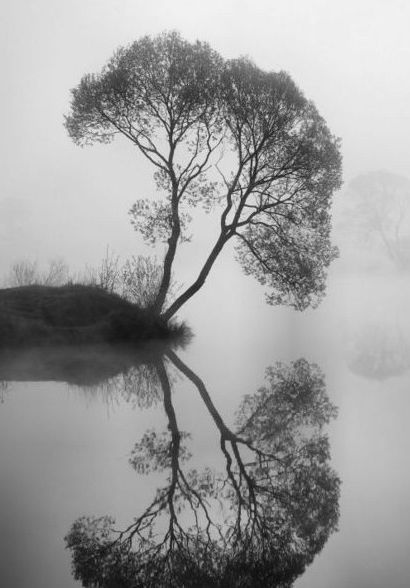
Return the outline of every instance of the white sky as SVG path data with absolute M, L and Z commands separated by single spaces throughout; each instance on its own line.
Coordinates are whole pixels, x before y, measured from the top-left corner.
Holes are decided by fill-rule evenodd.
M 137 241 L 128 223 L 127 210 L 135 198 L 148 195 L 153 190 L 149 168 L 132 146 L 119 143 L 80 150 L 71 143 L 62 124 L 64 113 L 68 112 L 71 88 L 77 84 L 84 73 L 98 70 L 118 47 L 145 35 L 177 28 L 186 38 L 206 40 L 226 58 L 247 54 L 262 68 L 288 71 L 309 98 L 313 99 L 334 133 L 343 139 L 345 180 L 359 173 L 381 168 L 408 175 L 410 124 L 410 79 L 408 65 L 410 61 L 410 3 L 403 0 L 224 0 L 197 1 L 177 0 L 73 0 L 62 2 L 51 0 L 15 0 L 3 6 L 0 29 L 2 85 L 0 101 L 3 120 L 0 147 L 2 166 L 0 181 L 0 277 L 15 259 L 27 257 L 44 262 L 53 257 L 64 257 L 72 266 L 98 262 L 108 244 L 122 255 L 136 252 Z

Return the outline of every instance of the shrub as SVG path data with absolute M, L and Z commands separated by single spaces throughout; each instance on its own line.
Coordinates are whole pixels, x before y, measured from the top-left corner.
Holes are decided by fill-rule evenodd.
M 69 278 L 69 269 L 67 264 L 61 258 L 51 259 L 48 265 L 48 269 L 42 272 L 39 268 L 37 262 L 25 259 L 15 262 L 11 267 L 8 275 L 6 279 L 6 287 L 18 287 L 34 285 L 60 286 L 67 282 Z

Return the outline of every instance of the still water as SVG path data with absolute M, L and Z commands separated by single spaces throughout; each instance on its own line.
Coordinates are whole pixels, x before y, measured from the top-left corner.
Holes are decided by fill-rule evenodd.
M 330 277 L 328 296 L 319 309 L 302 313 L 264 306 L 252 290 L 246 310 L 232 300 L 229 312 L 221 313 L 221 300 L 208 294 L 192 303 L 185 316 L 195 335 L 185 348 L 110 349 L 106 348 L 29 350 L 23 353 L 3 354 L 0 360 L 0 470 L 1 586 L 8 588 L 69 588 L 105 576 L 107 586 L 127 586 L 127 574 L 150 574 L 152 585 L 184 585 L 195 570 L 198 586 L 225 574 L 227 585 L 250 570 L 260 585 L 303 588 L 407 588 L 410 584 L 410 478 L 408 470 L 410 395 L 410 320 L 408 309 L 410 278 L 393 274 L 351 274 L 334 271 Z M 110 527 L 124 534 L 103 535 Z

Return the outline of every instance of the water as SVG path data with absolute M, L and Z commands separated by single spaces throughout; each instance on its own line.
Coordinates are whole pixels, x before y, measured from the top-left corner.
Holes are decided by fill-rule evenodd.
M 158 488 L 166 488 L 173 471 L 171 455 L 178 456 L 182 474 L 194 469 L 204 474 L 206 466 L 220 474 L 213 482 L 219 489 L 227 476 L 226 457 L 220 447 L 221 433 L 238 432 L 255 407 L 259 406 L 259 428 L 254 424 L 240 434 L 256 447 L 290 461 L 302 481 L 299 492 L 273 459 L 267 471 L 286 499 L 268 495 L 275 516 L 285 513 L 282 523 L 276 518 L 276 541 L 290 528 L 280 566 L 298 576 L 297 564 L 289 564 L 289 552 L 295 549 L 305 563 L 309 538 L 313 561 L 293 584 L 298 588 L 371 588 L 408 588 L 410 577 L 410 566 L 407 553 L 410 540 L 410 482 L 406 467 L 409 441 L 410 324 L 406 314 L 410 280 L 393 274 L 344 274 L 336 269 L 330 277 L 328 296 L 319 309 L 302 313 L 262 305 L 258 292 L 245 284 L 229 303 L 210 289 L 199 295 L 185 311 L 196 336 L 186 348 L 166 352 L 153 347 L 143 352 L 124 350 L 113 353 L 105 348 L 37 351 L 1 357 L 0 470 L 1 586 L 13 588 L 72 587 L 82 585 L 72 577 L 70 557 L 64 539 L 79 517 L 114 516 L 116 529 L 124 529 L 148 509 Z M 304 500 L 316 476 L 312 466 L 307 476 L 296 453 L 318 435 L 329 440 L 330 459 L 327 480 L 335 491 L 335 475 L 341 479 L 340 496 L 329 492 L 321 499 L 313 492 Z M 265 381 L 265 369 L 273 365 L 275 381 L 299 383 L 300 404 L 285 403 L 287 396 L 254 396 Z M 209 479 L 202 476 L 215 523 L 226 533 L 223 521 L 235 501 L 226 496 L 218 506 Z M 317 539 L 320 504 L 328 507 L 328 516 L 321 519 L 320 532 L 326 536 L 322 550 Z M 192 513 L 186 507 L 179 515 L 184 530 L 193 522 Z M 166 515 L 155 523 L 158 536 L 164 536 L 168 519 Z M 252 450 L 239 443 L 244 464 L 252 461 Z M 333 532 L 334 518 L 338 502 L 340 513 L 337 532 Z M 300 529 L 310 515 L 313 522 L 304 536 Z M 178 453 L 175 448 L 175 429 L 182 434 Z M 330 405 L 338 406 L 338 417 L 332 418 Z M 199 480 L 191 477 L 191 498 Z M 156 465 L 158 470 L 145 475 L 141 471 Z M 235 417 L 242 405 L 242 421 L 238 424 Z M 232 447 L 227 440 L 225 446 L 235 461 Z M 245 394 L 250 395 L 252 403 L 242 404 Z M 266 441 L 261 432 L 276 432 Z M 157 436 L 143 436 L 154 429 Z M 147 451 L 154 443 L 158 452 Z M 241 481 L 246 496 L 246 480 Z M 323 373 L 325 390 L 320 386 Z M 293 363 L 303 357 L 304 364 Z

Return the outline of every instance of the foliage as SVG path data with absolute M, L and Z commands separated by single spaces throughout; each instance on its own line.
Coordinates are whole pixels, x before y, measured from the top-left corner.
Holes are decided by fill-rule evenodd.
M 245 396 L 237 416 L 237 425 L 243 435 L 250 429 L 254 437 L 256 433 L 262 437 L 270 438 L 268 427 L 275 433 L 276 443 L 280 439 L 285 449 L 298 441 L 294 435 L 298 432 L 309 436 L 313 428 L 320 429 L 332 419 L 336 417 L 336 409 L 329 401 L 322 372 L 316 364 L 311 364 L 304 359 L 299 359 L 288 366 L 280 362 L 266 370 L 267 385 L 259 389 L 257 393 L 253 395 Z M 267 422 L 265 413 L 270 414 Z M 281 437 L 285 433 L 289 434 L 286 438 Z
M 160 472 L 165 470 L 171 466 L 172 456 L 172 446 L 169 442 L 169 433 L 158 434 L 153 428 L 144 434 L 140 442 L 135 444 L 129 461 L 132 467 L 140 474 L 148 474 L 155 471 Z M 178 459 L 184 461 L 190 458 L 191 454 L 187 451 L 185 447 L 180 445 Z M 185 439 L 191 436 L 187 433 L 179 433 L 179 439 Z
M 160 286 L 162 269 L 155 257 L 140 255 L 130 257 L 121 262 L 120 257 L 107 248 L 106 253 L 97 267 L 86 266 L 86 269 L 75 277 L 70 278 L 70 282 L 95 286 L 103 289 L 111 293 L 119 294 L 125 299 L 135 304 L 141 309 L 151 309 L 154 303 Z M 177 291 L 176 284 L 172 281 L 170 285 L 169 295 Z
M 121 269 L 120 257 L 117 255 L 107 246 L 105 254 L 98 265 L 94 267 L 92 266 L 86 265 L 84 270 L 74 275 L 70 275 L 69 282 L 75 284 L 81 284 L 100 288 L 110 293 L 119 293 L 121 285 Z
M 139 255 L 127 259 L 121 268 L 121 272 L 119 290 L 122 296 L 141 307 L 142 308 L 153 308 L 160 286 L 162 274 L 162 267 L 155 258 L 147 256 Z M 171 281 L 168 293 L 169 297 L 178 290 L 174 281 Z
M 107 247 L 105 255 L 96 267 L 86 265 L 84 270 L 74 274 L 70 272 L 68 265 L 62 259 L 54 259 L 49 262 L 48 269 L 44 271 L 40 270 L 37 262 L 23 259 L 14 263 L 11 267 L 5 281 L 5 287 L 19 287 L 33 285 L 58 286 L 69 285 L 81 285 L 97 287 L 107 292 L 120 295 L 140 308 L 147 309 L 152 308 L 159 289 L 163 269 L 155 257 L 140 255 L 131 257 L 121 261 L 119 256 Z M 170 281 L 169 296 L 175 295 L 178 290 L 175 281 Z
M 11 268 L 6 283 L 8 287 L 0 292 L 0 347 L 8 346 L 57 344 L 141 341 L 150 338 L 173 338 L 180 341 L 189 339 L 190 333 L 184 324 L 171 323 L 167 324 L 152 311 L 152 305 L 159 288 L 161 270 L 155 259 L 142 256 L 133 257 L 120 264 L 120 258 L 107 248 L 106 254 L 97 268 L 86 267 L 85 271 L 76 276 L 70 275 L 68 266 L 64 261 L 57 259 L 50 261 L 47 272 L 39 270 L 37 263 L 26 260 L 16 262 Z M 172 282 L 170 292 L 176 291 Z
M 264 72 L 246 58 L 225 61 L 205 43 L 189 43 L 172 31 L 153 38 L 145 37 L 116 52 L 99 74 L 87 74 L 72 92 L 71 112 L 66 118 L 66 128 L 73 141 L 80 146 L 112 141 L 116 135 L 122 135 L 132 142 L 153 165 L 155 183 L 162 196 L 153 202 L 143 198 L 134 204 L 130 212 L 133 225 L 149 243 L 163 242 L 164 254 L 160 283 L 153 308 L 167 320 L 202 287 L 216 259 L 228 241 L 235 240 L 238 250 L 238 259 L 246 271 L 267 287 L 267 301 L 272 304 L 285 303 L 301 309 L 319 302 L 324 292 L 325 270 L 337 253 L 330 243 L 330 203 L 333 192 L 340 186 L 341 162 L 338 140 L 332 136 L 312 102 L 308 101 L 286 72 Z M 172 268 L 180 242 L 191 238 L 187 230 L 191 209 L 197 206 L 219 211 L 220 232 L 193 283 L 170 303 L 166 300 L 171 282 Z

